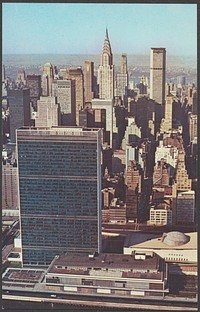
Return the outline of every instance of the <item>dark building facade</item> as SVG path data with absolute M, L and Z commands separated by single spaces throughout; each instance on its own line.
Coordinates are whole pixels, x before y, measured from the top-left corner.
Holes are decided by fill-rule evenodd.
M 37 99 L 38 101 L 42 93 L 41 86 L 41 75 L 37 75 L 33 74 L 34 75 L 27 75 L 27 87 L 30 88 L 30 98 L 32 105 L 33 108 L 36 112 L 37 110 Z
M 30 89 L 26 88 L 22 89 L 16 89 L 8 90 L 8 98 L 10 113 L 10 138 L 13 143 L 16 141 L 16 136 L 15 131 L 17 128 L 30 125 Z
M 22 250 L 23 264 L 46 264 L 50 263 L 55 255 L 74 253 L 84 253 L 101 252 L 101 179 L 101 132 L 99 129 L 86 131 L 81 128 L 54 127 L 52 128 L 19 129 L 17 132 L 17 149 L 19 169 L 20 210 L 21 220 Z
M 89 61 L 85 61 L 84 68 L 84 88 L 85 102 L 91 102 L 91 101 L 94 97 L 94 66 L 94 62 Z

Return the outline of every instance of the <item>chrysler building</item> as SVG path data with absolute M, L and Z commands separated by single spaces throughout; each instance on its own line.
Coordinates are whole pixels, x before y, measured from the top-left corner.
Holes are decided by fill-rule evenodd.
M 114 74 L 113 57 L 111 49 L 111 47 L 108 35 L 108 31 L 106 28 L 106 34 L 105 38 L 102 52 L 101 57 L 101 62 L 98 70 L 98 74 L 99 94 L 99 98 L 102 99 L 113 99 L 114 95 Z

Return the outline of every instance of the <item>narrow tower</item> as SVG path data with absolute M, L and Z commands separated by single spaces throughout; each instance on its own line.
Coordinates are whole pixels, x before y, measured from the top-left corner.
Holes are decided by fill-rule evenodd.
M 102 52 L 101 57 L 101 61 L 98 72 L 99 95 L 99 98 L 104 99 L 113 99 L 114 95 L 114 74 L 113 57 L 110 43 L 108 35 L 108 31 L 106 28 L 106 34 L 105 38 Z
M 164 48 L 151 48 L 150 61 L 150 98 L 154 100 L 159 104 L 164 105 L 165 101 L 165 81 L 166 61 L 166 49 Z

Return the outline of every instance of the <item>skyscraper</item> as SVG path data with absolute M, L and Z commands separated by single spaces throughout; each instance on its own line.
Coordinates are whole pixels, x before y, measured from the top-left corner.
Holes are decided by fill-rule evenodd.
M 60 111 L 59 106 L 55 97 L 49 97 L 41 97 L 40 98 L 37 102 L 38 110 L 37 118 L 35 120 L 35 126 L 38 127 L 48 127 L 57 126 L 59 125 Z
M 2 164 L 2 208 L 5 209 L 14 209 L 18 208 L 18 186 L 17 169 L 16 165 L 11 164 L 9 163 L 5 163 L 7 164 Z
M 33 109 L 37 111 L 37 101 L 40 97 L 42 93 L 41 86 L 41 75 L 37 75 L 33 74 L 31 75 L 27 75 L 27 87 L 30 88 L 30 98 L 32 105 Z
M 67 78 L 70 79 L 75 80 L 76 100 L 76 125 L 80 124 L 79 123 L 79 112 L 84 106 L 84 81 L 83 72 L 81 68 L 82 67 L 80 67 L 73 69 L 69 69 L 68 73 L 67 74 Z
M 190 112 L 188 114 L 188 121 L 189 131 L 189 135 L 190 143 L 194 141 L 197 137 L 197 134 L 198 130 L 197 132 L 198 128 L 197 130 L 198 124 L 198 117 L 196 113 L 195 115 Z
M 185 151 L 182 149 L 183 150 L 179 150 L 177 163 L 176 174 L 175 181 L 176 179 L 176 190 L 179 191 L 190 191 L 192 186 L 192 181 L 189 177 L 186 167 L 185 162 Z
M 8 100 L 10 112 L 10 138 L 13 143 L 16 141 L 16 137 L 15 130 L 20 127 L 25 126 L 29 126 L 30 124 L 30 89 L 26 88 L 22 89 L 14 89 L 8 90 Z
M 174 99 L 175 99 L 173 95 L 170 94 L 166 96 L 165 104 L 164 117 L 162 125 L 161 123 L 161 127 L 160 131 L 166 133 L 170 133 L 172 130 L 172 110 Z
M 42 83 L 42 95 L 45 96 L 51 96 L 52 94 L 52 84 L 54 76 L 53 67 L 51 63 L 46 63 L 43 68 Z
M 37 128 L 21 129 L 17 130 L 17 148 L 19 175 L 20 206 L 23 264 L 46 264 L 51 262 L 54 256 L 66 253 L 86 253 L 101 252 L 101 135 L 101 129 L 90 130 L 74 127 L 70 128 L 66 127 L 54 127 L 52 128 Z
M 57 97 L 57 100 L 60 105 L 61 117 L 61 125 L 66 126 L 75 126 L 76 124 L 76 82 L 75 80 L 67 79 L 61 80 L 59 79 L 54 81 L 52 85 L 52 92 L 53 96 Z
M 126 173 L 126 176 L 125 183 L 127 187 L 126 190 L 126 215 L 128 220 L 136 220 L 138 217 L 139 199 L 139 195 L 141 192 L 141 188 L 142 174 L 141 167 L 134 161 L 129 161 L 128 166 Z
M 127 56 L 124 52 L 121 57 L 121 73 L 123 74 L 127 74 Z
M 176 223 L 184 225 L 193 224 L 195 220 L 195 192 L 191 190 L 189 191 L 178 192 L 177 196 L 176 207 Z
M 159 104 L 164 105 L 165 101 L 165 82 L 166 62 L 166 52 L 165 48 L 151 48 L 150 57 L 150 98 L 154 100 Z
M 23 70 L 19 70 L 17 74 L 16 84 L 19 86 L 25 86 L 26 84 L 26 78 L 25 71 Z
M 120 96 L 123 101 L 124 104 L 126 104 L 125 101 L 125 97 L 127 96 L 128 80 L 127 62 L 127 58 L 126 54 L 122 54 L 121 59 L 121 66 L 120 73 L 117 74 L 116 79 L 116 96 Z
M 91 102 L 91 101 L 94 97 L 94 62 L 89 61 L 85 61 L 84 70 L 84 88 L 85 102 Z
M 99 98 L 102 99 L 111 99 L 111 101 L 114 97 L 114 74 L 113 57 L 107 29 L 106 30 L 106 34 L 105 38 L 102 52 L 101 57 L 101 62 L 98 70 L 98 74 L 99 94 Z
M 106 111 L 106 129 L 105 129 L 108 134 L 109 135 L 105 137 L 108 139 L 104 140 L 110 145 L 111 149 L 113 145 L 113 100 L 97 99 L 92 99 L 92 109 L 105 109 Z

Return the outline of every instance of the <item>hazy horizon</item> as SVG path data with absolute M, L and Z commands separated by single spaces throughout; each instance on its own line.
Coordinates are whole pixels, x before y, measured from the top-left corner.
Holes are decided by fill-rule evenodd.
M 30 54 L 2 54 L 2 63 L 6 66 L 39 66 L 43 65 L 48 62 L 52 63 L 53 65 L 74 66 L 84 66 L 84 61 L 88 60 L 93 61 L 96 68 L 100 63 L 100 54 L 67 54 L 43 53 L 39 54 L 37 53 Z M 184 56 L 168 55 L 167 53 L 166 62 L 166 66 L 168 67 L 172 66 L 177 67 L 185 67 L 197 68 L 197 61 L 196 57 L 190 56 Z M 148 54 L 127 54 L 127 60 L 128 66 L 150 66 L 150 50 Z M 113 53 L 113 62 L 115 66 L 119 66 L 121 59 L 121 54 L 117 54 Z

